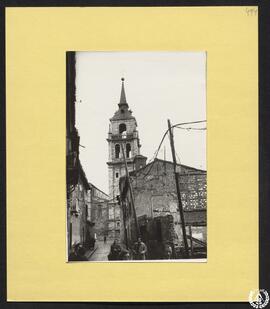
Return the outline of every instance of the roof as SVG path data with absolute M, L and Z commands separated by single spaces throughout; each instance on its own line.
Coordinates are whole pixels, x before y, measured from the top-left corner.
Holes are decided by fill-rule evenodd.
M 78 164 L 79 174 L 82 180 L 84 185 L 87 190 L 90 190 L 90 185 L 89 187 L 88 181 L 82 166 L 80 160 L 79 160 Z
M 89 185 L 91 189 L 92 187 L 97 190 L 101 192 L 101 193 L 105 195 L 109 198 L 109 195 L 107 194 L 103 191 L 98 188 L 93 184 L 89 182 Z
M 115 113 L 113 117 L 109 119 L 111 120 L 109 121 L 118 120 L 123 120 L 134 119 L 136 118 L 132 116 L 132 111 L 130 110 L 127 109 L 129 108 L 125 108 L 123 109 L 119 108 Z
M 164 160 L 156 158 L 155 160 L 147 164 L 141 168 L 135 171 L 133 171 L 129 174 L 131 175 L 135 175 L 139 172 L 149 167 L 155 163 L 156 162 L 160 162 L 169 164 L 173 165 L 173 162 L 171 161 Z M 199 169 L 189 166 L 182 164 L 177 164 L 177 166 L 193 170 L 195 172 L 206 173 L 206 170 Z

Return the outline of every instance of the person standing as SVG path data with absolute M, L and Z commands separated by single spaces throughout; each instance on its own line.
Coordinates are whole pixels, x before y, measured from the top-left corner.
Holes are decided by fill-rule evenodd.
M 146 258 L 147 246 L 142 242 L 141 238 L 138 238 L 138 240 L 134 245 L 133 251 L 135 256 L 135 259 L 138 260 L 145 260 Z
M 122 249 L 120 244 L 119 243 L 118 239 L 115 239 L 115 240 L 111 246 L 111 248 L 110 252 L 108 256 L 108 260 L 120 260 L 120 256 Z
M 104 235 L 104 243 L 105 245 L 107 238 L 106 240 L 106 235 Z
M 164 244 L 164 259 L 171 259 L 172 257 L 172 252 L 173 254 L 172 247 L 170 244 L 170 242 L 169 244 L 168 242 Z

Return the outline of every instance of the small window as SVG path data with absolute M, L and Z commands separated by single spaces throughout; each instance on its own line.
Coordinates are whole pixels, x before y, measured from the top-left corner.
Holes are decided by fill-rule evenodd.
M 121 145 L 117 144 L 115 146 L 115 157 L 118 158 L 119 158 L 120 152 L 120 146 Z
M 121 111 L 122 115 L 124 112 L 124 110 L 122 108 Z
M 131 146 L 128 142 L 126 145 L 126 154 L 127 158 L 130 158 L 131 150 Z
M 119 176 L 119 173 L 117 171 L 116 173 L 116 178 L 120 177 Z

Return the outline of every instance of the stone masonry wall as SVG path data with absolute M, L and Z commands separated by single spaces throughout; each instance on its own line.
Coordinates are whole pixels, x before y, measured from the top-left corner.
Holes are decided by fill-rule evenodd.
M 147 167 L 133 174 L 132 179 L 132 184 L 135 202 L 136 213 L 138 217 L 146 215 L 149 218 L 155 218 L 162 216 L 172 215 L 174 223 L 174 229 L 179 239 L 182 239 L 182 233 L 178 208 L 178 201 L 176 191 L 175 178 L 173 166 L 170 162 L 162 161 L 156 161 L 152 167 L 148 165 Z M 191 220 L 190 217 L 194 217 L 195 220 L 201 221 L 206 220 L 205 211 L 202 212 L 202 217 L 198 218 L 198 210 L 206 210 L 207 194 L 206 172 L 182 166 L 180 172 L 180 176 L 179 178 L 182 202 L 184 210 L 188 212 L 185 216 Z M 206 227 L 201 227 L 199 234 L 202 240 L 206 240 Z M 192 228 L 196 231 L 196 227 Z

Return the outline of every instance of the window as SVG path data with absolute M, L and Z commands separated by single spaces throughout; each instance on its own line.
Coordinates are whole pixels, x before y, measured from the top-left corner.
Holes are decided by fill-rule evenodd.
M 119 176 L 119 173 L 117 171 L 116 173 L 116 178 L 120 177 Z
M 125 123 L 121 123 L 119 126 L 119 134 L 122 134 L 125 130 L 126 132 L 126 124 Z
M 99 206 L 98 211 L 98 218 L 101 218 L 102 214 L 102 210 L 101 205 L 97 205 Z
M 121 111 L 122 115 L 124 112 L 124 110 L 122 108 Z
M 115 157 L 118 158 L 119 158 L 120 152 L 120 146 L 121 145 L 117 144 L 115 146 Z
M 128 142 L 126 145 L 126 157 L 129 158 L 130 158 L 131 150 L 131 146 Z

